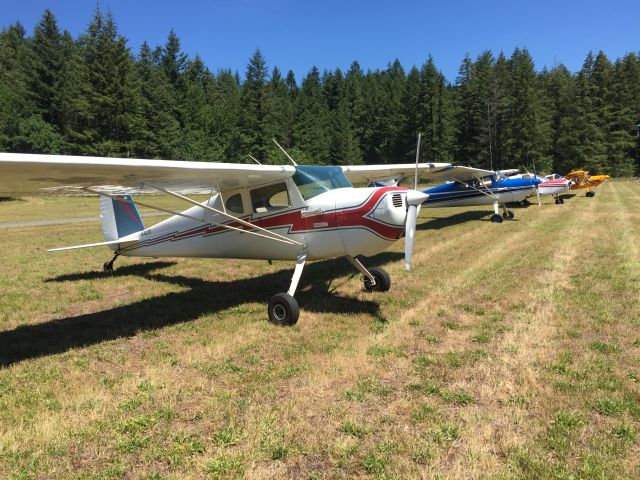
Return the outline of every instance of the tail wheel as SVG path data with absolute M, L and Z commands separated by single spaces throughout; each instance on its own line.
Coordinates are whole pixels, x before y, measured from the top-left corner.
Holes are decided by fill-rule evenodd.
M 278 293 L 271 297 L 268 306 L 268 311 L 269 321 L 277 325 L 284 326 L 294 325 L 298 321 L 299 315 L 299 306 L 295 298 L 287 293 Z
M 375 279 L 375 284 L 372 284 L 371 280 L 367 277 L 364 278 L 364 286 L 367 291 L 387 291 L 390 289 L 391 283 L 390 277 L 386 271 L 380 268 L 372 268 L 368 270 Z

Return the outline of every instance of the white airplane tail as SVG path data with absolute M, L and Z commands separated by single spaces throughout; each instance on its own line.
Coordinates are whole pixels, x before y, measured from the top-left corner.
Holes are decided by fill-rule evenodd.
M 145 228 L 140 216 L 131 196 L 127 195 L 114 199 L 107 197 L 101 197 L 100 210 L 100 216 L 105 242 L 112 242 L 136 232 L 142 231 Z

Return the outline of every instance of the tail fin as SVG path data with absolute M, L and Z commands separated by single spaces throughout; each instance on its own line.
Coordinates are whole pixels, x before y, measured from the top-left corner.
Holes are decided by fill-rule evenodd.
M 144 230 L 144 225 L 130 194 L 114 199 L 106 197 L 101 197 L 100 211 L 100 215 L 104 237 L 106 242 L 111 242 L 136 232 Z

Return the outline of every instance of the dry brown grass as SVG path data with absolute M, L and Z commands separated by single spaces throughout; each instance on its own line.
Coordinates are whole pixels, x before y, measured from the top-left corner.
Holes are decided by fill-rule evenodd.
M 273 292 L 287 289 L 291 264 L 227 260 L 119 260 L 115 276 L 94 273 L 109 254 L 101 249 L 56 255 L 44 253 L 47 246 L 88 242 L 100 236 L 98 224 L 88 224 L 3 230 L 3 268 L 0 274 L 0 452 L 0 478 L 639 478 L 638 432 L 640 428 L 640 261 L 638 257 L 640 189 L 636 184 L 612 182 L 590 199 L 579 195 L 560 205 L 516 209 L 516 221 L 495 225 L 461 209 L 424 209 L 411 274 L 403 273 L 401 244 L 367 262 L 385 266 L 394 283 L 388 295 L 366 293 L 346 260 L 318 262 L 306 268 L 298 297 L 303 312 L 295 328 L 275 328 L 265 321 L 265 302 Z M 42 211 L 90 214 L 82 200 L 65 199 L 52 206 L 46 198 Z M 14 216 L 24 205 L 0 203 L 0 223 L 5 207 Z

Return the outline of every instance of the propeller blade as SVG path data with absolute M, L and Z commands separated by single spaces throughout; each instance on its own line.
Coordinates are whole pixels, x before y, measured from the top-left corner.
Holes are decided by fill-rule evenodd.
M 405 229 L 405 267 L 408 272 L 411 267 L 411 260 L 413 249 L 414 238 L 415 239 L 418 210 L 421 205 L 429 196 L 428 194 L 415 190 L 409 190 L 406 197 L 408 208 Z
M 411 260 L 413 249 L 413 245 L 416 231 L 417 213 L 417 206 L 413 205 L 408 207 L 407 216 L 405 231 L 405 267 L 408 272 L 411 268 Z
M 417 190 L 418 186 L 418 168 L 420 151 L 421 137 L 421 133 L 418 133 L 417 147 L 416 150 L 416 163 L 414 177 L 414 190 Z

